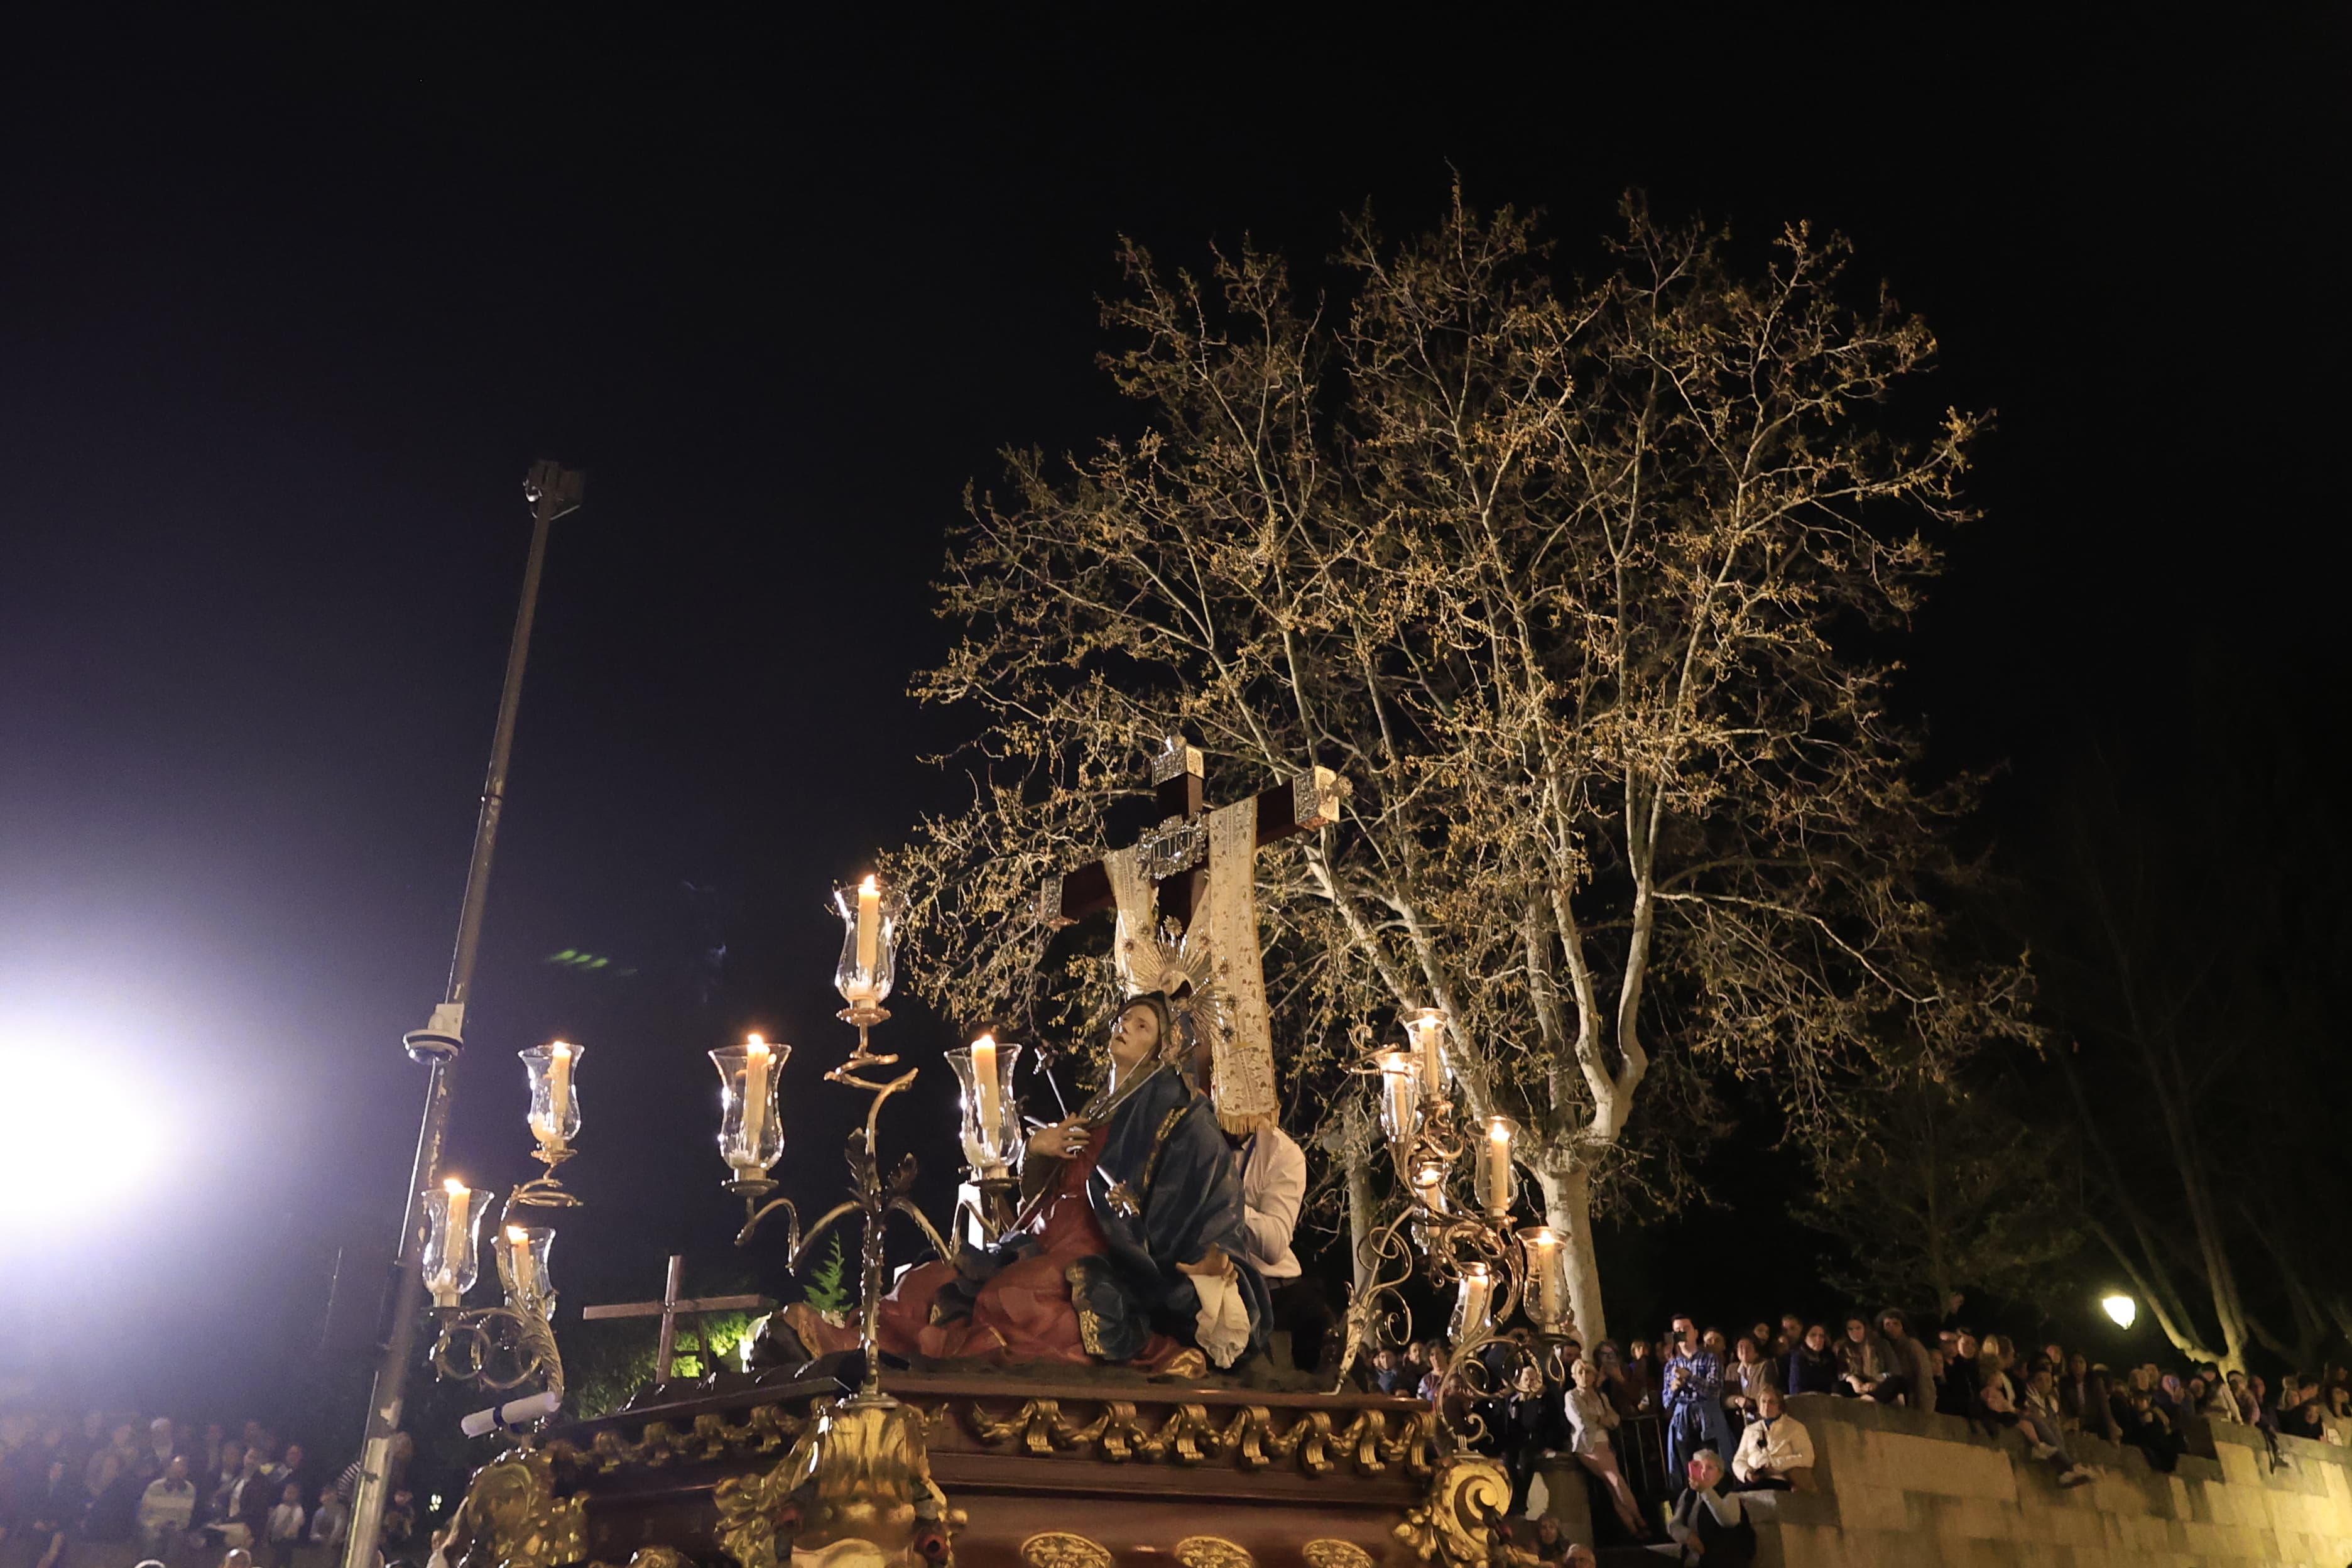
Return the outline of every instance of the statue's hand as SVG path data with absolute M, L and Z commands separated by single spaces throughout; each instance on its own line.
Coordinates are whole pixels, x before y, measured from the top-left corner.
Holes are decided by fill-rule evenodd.
M 1085 1144 L 1089 1131 L 1082 1120 L 1073 1117 L 1063 1121 L 1039 1130 L 1030 1137 L 1027 1147 L 1029 1153 L 1053 1158 L 1067 1158 Z
M 1177 1266 L 1179 1271 L 1196 1278 L 1230 1279 L 1235 1273 L 1235 1266 L 1232 1259 L 1221 1247 L 1212 1245 L 1199 1260 L 1189 1263 L 1180 1262 Z

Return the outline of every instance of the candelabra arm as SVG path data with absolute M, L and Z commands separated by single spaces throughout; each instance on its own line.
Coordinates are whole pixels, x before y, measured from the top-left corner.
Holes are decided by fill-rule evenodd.
M 929 1218 L 909 1198 L 900 1196 L 890 1199 L 888 1209 L 902 1214 L 913 1221 L 930 1245 L 935 1254 L 941 1261 L 952 1264 L 955 1254 L 953 1249 Z
M 802 1247 L 800 1222 L 796 1208 L 788 1197 L 779 1195 L 764 1205 L 755 1205 L 756 1200 L 746 1197 L 747 1220 L 734 1240 L 738 1248 L 748 1245 L 761 1223 L 774 1210 L 782 1207 L 790 1217 L 787 1243 L 787 1255 L 796 1258 Z
M 1379 1338 L 1383 1318 L 1402 1321 L 1398 1339 L 1411 1336 L 1411 1309 L 1401 1290 L 1415 1273 L 1412 1248 L 1402 1237 L 1407 1226 L 1421 1216 L 1419 1206 L 1408 1201 L 1401 1211 L 1364 1244 L 1371 1258 L 1370 1278 L 1363 1289 L 1351 1291 L 1345 1320 L 1347 1338 L 1333 1393 L 1346 1392 L 1349 1374 L 1358 1358 Z
M 428 1358 L 438 1375 L 446 1379 L 476 1384 L 488 1390 L 503 1393 L 537 1377 L 543 1377 L 547 1390 L 561 1398 L 565 1385 L 564 1372 L 550 1321 L 527 1304 L 519 1309 L 512 1305 L 461 1310 L 442 1310 L 439 1333 Z M 490 1357 L 499 1351 L 514 1356 L 517 1368 L 510 1376 L 499 1376 L 490 1370 Z
M 497 1227 L 502 1232 L 513 1208 L 562 1208 L 581 1206 L 581 1200 L 560 1185 L 551 1171 L 548 1173 L 518 1185 L 509 1195 L 501 1207 Z
M 815 1243 L 824 1236 L 835 1222 L 850 1215 L 862 1212 L 867 1207 L 860 1198 L 852 1198 L 844 1201 L 824 1214 L 807 1233 L 804 1238 L 798 1239 L 789 1254 L 787 1270 L 795 1273 L 799 1271 Z
M 874 1095 L 864 1130 L 866 1147 L 870 1156 L 877 1149 L 878 1118 L 882 1106 L 888 1097 L 909 1087 L 919 1075 L 920 1068 L 912 1068 L 897 1079 L 887 1082 L 876 1082 L 858 1076 L 853 1069 L 859 1064 L 854 1059 L 825 1073 L 826 1079 L 864 1089 Z M 869 1061 L 895 1061 L 896 1058 L 872 1057 Z

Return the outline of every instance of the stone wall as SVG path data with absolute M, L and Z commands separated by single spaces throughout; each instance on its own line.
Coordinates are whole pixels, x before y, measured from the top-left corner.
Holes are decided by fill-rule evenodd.
M 2186 1435 L 2190 1450 L 2171 1476 L 2155 1471 L 2139 1453 L 2081 1436 L 2069 1437 L 2075 1458 L 2105 1468 L 2106 1475 L 2087 1485 L 2061 1490 L 2050 1464 L 2035 1461 L 2013 1432 L 1995 1441 L 1958 1418 L 1822 1395 L 1802 1395 L 1788 1403 L 1814 1437 L 1821 1487 L 1816 1494 L 1757 1494 L 1761 1568 L 1969 1568 L 2024 1564 L 2036 1568 L 2343 1568 L 2352 1562 L 2352 1451 L 2295 1438 L 2281 1438 L 2282 1468 L 2273 1468 L 2262 1434 L 2243 1426 L 2191 1422 Z

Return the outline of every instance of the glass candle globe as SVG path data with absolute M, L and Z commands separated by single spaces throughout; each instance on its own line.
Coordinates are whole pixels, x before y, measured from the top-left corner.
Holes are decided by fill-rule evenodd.
M 1517 1234 L 1528 1260 L 1524 1303 L 1528 1317 L 1538 1330 L 1548 1334 L 1559 1332 L 1570 1320 L 1567 1269 L 1566 1239 L 1562 1233 L 1548 1226 L 1522 1228 Z
M 575 1079 L 582 1048 L 562 1040 L 517 1052 L 525 1067 L 530 1098 L 526 1122 L 541 1149 L 551 1152 L 567 1149 L 579 1131 L 581 1121 Z
M 1442 1100 L 1454 1075 L 1444 1046 L 1447 1014 L 1440 1007 L 1419 1008 L 1404 1021 L 1410 1047 L 1418 1064 L 1422 1094 L 1430 1101 Z
M 551 1226 L 508 1225 L 499 1237 L 500 1275 L 509 1303 L 539 1311 L 542 1316 L 551 1315 L 555 1295 L 549 1258 L 556 1230 Z
M 1494 1115 L 1479 1123 L 1480 1137 L 1475 1152 L 1476 1194 L 1480 1206 L 1488 1215 L 1499 1218 L 1508 1215 L 1516 1197 L 1517 1184 L 1513 1153 L 1517 1124 L 1508 1117 Z
M 436 1307 L 455 1308 L 478 1278 L 478 1231 L 489 1206 L 489 1193 L 469 1190 L 461 1180 L 452 1177 L 425 1195 L 426 1235 L 422 1264 L 424 1281 Z
M 1023 1142 L 1017 1106 L 1013 1092 L 1014 1068 L 1021 1047 L 998 1043 L 985 1035 L 967 1047 L 951 1049 L 944 1053 L 958 1079 L 961 1100 L 961 1138 L 967 1166 L 982 1176 L 1000 1176 L 1013 1164 Z
M 1491 1308 L 1494 1282 L 1489 1267 L 1481 1261 L 1462 1265 L 1454 1309 L 1449 1324 L 1449 1338 L 1458 1356 L 1463 1347 L 1486 1336 L 1491 1330 Z
M 1393 1152 L 1401 1157 L 1419 1131 L 1421 1117 L 1419 1062 L 1412 1053 L 1405 1048 L 1381 1050 L 1372 1059 L 1379 1077 L 1381 1129 Z
M 781 1070 L 792 1049 L 788 1045 L 768 1042 L 755 1034 L 742 1046 L 719 1048 L 709 1052 L 721 1079 L 721 1114 L 718 1150 L 738 1180 L 763 1180 L 782 1152 L 783 1137 L 777 1092 Z
M 836 888 L 834 902 L 845 923 L 845 941 L 836 970 L 836 988 L 852 1009 L 878 1007 L 888 995 L 894 984 L 896 949 L 902 910 L 900 902 L 870 874 L 854 888 Z

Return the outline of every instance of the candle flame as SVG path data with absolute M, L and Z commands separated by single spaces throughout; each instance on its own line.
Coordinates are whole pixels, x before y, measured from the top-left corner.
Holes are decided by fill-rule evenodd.
M 526 1232 L 520 1227 L 510 1226 L 506 1227 L 505 1234 L 506 1239 L 511 1244 L 520 1244 L 529 1240 Z
M 551 1053 L 557 1059 L 568 1059 L 573 1048 L 569 1043 L 559 1040 L 552 1043 L 551 1047 Z
M 757 1034 L 747 1035 L 746 1047 L 749 1051 L 763 1056 L 769 1054 L 769 1047 L 761 1035 Z
M 984 1046 L 992 1051 L 996 1047 L 996 1043 L 992 1033 L 983 1035 L 971 1042 L 971 1048 L 975 1051 Z
M 868 873 L 863 879 L 860 885 L 860 892 L 866 894 L 872 894 L 877 893 L 878 889 L 877 878 L 875 874 Z
M 468 1189 L 459 1178 L 450 1177 L 445 1180 L 444 1185 L 446 1192 L 453 1195 L 466 1193 Z
M 1494 1143 L 1507 1145 L 1511 1142 L 1511 1129 L 1507 1123 L 1498 1119 L 1491 1123 L 1489 1127 L 1490 1139 Z

